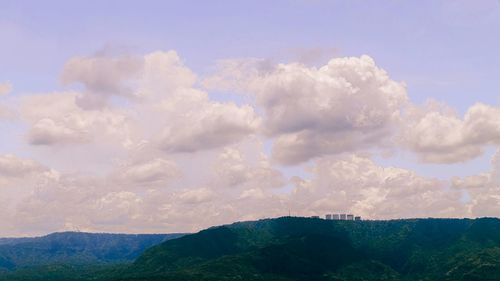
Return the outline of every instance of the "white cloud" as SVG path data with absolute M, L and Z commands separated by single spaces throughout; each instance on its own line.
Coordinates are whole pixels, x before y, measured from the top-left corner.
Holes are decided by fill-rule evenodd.
M 47 169 L 40 164 L 30 159 L 23 159 L 11 154 L 5 155 L 0 155 L 0 176 L 7 177 L 23 177 L 34 173 L 46 171 Z
M 159 147 L 168 152 L 194 152 L 200 150 L 215 148 L 241 141 L 245 137 L 256 132 L 259 126 L 260 121 L 255 114 L 253 108 L 249 106 L 237 106 L 236 104 L 227 102 L 226 103 L 210 101 L 207 94 L 203 92 L 194 90 L 186 90 L 177 93 L 174 97 L 164 100 L 158 108 L 158 117 L 163 119 L 161 132 L 157 140 Z
M 296 164 L 319 156 L 376 147 L 391 137 L 395 126 L 399 119 L 402 106 L 408 101 L 404 84 L 393 81 L 385 71 L 376 66 L 372 58 L 365 56 L 360 57 L 340 58 L 331 59 L 326 65 L 319 68 L 309 67 L 299 64 L 280 64 L 274 67 L 260 67 L 262 62 L 236 63 L 229 64 L 229 70 L 222 70 L 221 75 L 208 78 L 205 84 L 211 87 L 217 82 L 226 80 L 239 82 L 240 86 L 255 95 L 256 103 L 264 112 L 263 122 L 266 134 L 277 139 L 274 144 L 273 157 L 281 163 Z M 236 75 L 232 77 L 228 74 L 234 71 Z M 223 82 L 222 87 L 228 87 Z M 231 87 L 237 89 L 236 85 Z
M 474 105 L 468 109 L 463 118 L 461 118 L 452 110 L 444 105 L 433 102 L 429 102 L 425 108 L 412 107 L 405 119 L 405 127 L 402 134 L 403 143 L 406 147 L 415 152 L 421 161 L 433 163 L 453 163 L 466 161 L 481 155 L 485 146 L 500 144 L 500 109 L 480 103 Z
M 16 210 L 22 201 L 26 196 L 30 196 L 33 192 L 33 188 L 45 183 L 49 180 L 58 176 L 57 172 L 48 168 L 32 159 L 24 158 L 11 154 L 0 155 L 0 201 L 2 208 L 1 216 L 3 223 L 0 227 L 0 233 L 3 235 L 18 235 L 23 234 L 22 230 L 17 227 L 17 224 L 21 222 L 16 216 Z M 23 221 L 22 224 L 26 223 L 24 227 L 29 227 L 29 221 Z
M 491 174 L 489 173 L 481 173 L 481 174 L 470 176 L 464 178 L 454 177 L 451 181 L 453 186 L 458 188 L 469 189 L 483 188 L 488 186 L 490 184 L 491 180 Z
M 18 231 L 29 235 L 66 230 L 103 231 L 115 231 L 130 232 L 130 229 L 139 225 L 143 226 L 145 202 L 143 196 L 133 191 L 125 189 L 127 186 L 119 185 L 120 182 L 109 181 L 104 178 L 88 176 L 84 177 L 80 175 L 61 174 L 57 177 L 48 177 L 44 182 L 39 182 L 32 188 L 32 192 L 22 198 L 13 211 L 12 216 L 16 218 L 15 225 Z M 134 231 L 140 231 L 136 227 Z
M 180 176 L 180 172 L 176 163 L 172 161 L 160 158 L 156 158 L 147 161 L 131 163 L 128 163 L 119 168 L 117 179 L 124 182 L 125 184 L 140 185 L 152 185 L 165 184 L 171 180 Z
M 466 204 L 468 211 L 468 215 L 473 217 L 484 216 L 497 216 L 500 212 L 500 148 L 491 160 L 492 167 L 490 171 L 467 177 L 464 178 L 456 177 L 452 180 L 452 185 L 457 189 L 466 193 L 469 200 Z
M 145 63 L 143 71 L 138 95 L 151 99 L 157 98 L 161 100 L 161 98 L 174 94 L 178 89 L 189 89 L 193 88 L 197 78 L 196 74 L 192 72 L 189 68 L 185 66 L 180 58 L 175 51 L 162 52 L 158 51 L 148 54 L 144 57 Z
M 137 131 L 143 134 L 141 138 L 153 142 L 163 150 L 170 153 L 183 152 L 192 152 L 215 148 L 241 141 L 245 137 L 256 132 L 260 123 L 252 107 L 247 105 L 239 106 L 232 102 L 220 102 L 211 100 L 208 94 L 195 88 L 197 77 L 190 69 L 185 66 L 175 51 L 149 53 L 143 57 L 96 57 L 74 58 L 66 64 L 62 77 L 65 82 L 81 82 L 85 87 L 84 94 L 76 96 L 76 104 L 82 108 L 81 113 L 85 113 L 85 117 L 91 117 L 91 112 L 98 112 L 102 115 L 112 110 L 106 102 L 110 96 L 120 96 L 128 98 L 132 103 L 128 104 L 129 116 L 139 124 Z M 86 140 L 77 134 L 82 133 L 87 137 L 92 135 L 77 129 L 57 124 L 50 124 L 45 120 L 39 127 L 43 128 L 42 132 L 66 138 L 73 137 L 73 140 Z M 34 130 L 34 143 L 39 143 L 51 138 Z
M 172 160 L 157 158 L 148 152 L 137 154 L 138 159 L 116 164 L 115 170 L 100 176 L 77 173 L 61 173 L 45 171 L 45 175 L 36 181 L 23 181 L 21 185 L 28 191 L 23 194 L 16 193 L 17 200 L 5 215 L 14 226 L 15 234 L 36 235 L 53 231 L 72 230 L 119 232 L 157 232 L 194 231 L 217 224 L 228 223 L 236 220 L 274 216 L 285 213 L 283 205 L 285 200 L 273 193 L 271 183 L 264 182 L 268 179 L 280 184 L 284 181 L 280 173 L 270 167 L 268 162 L 264 158 L 249 159 L 240 147 L 222 151 L 214 160 L 219 165 L 223 159 L 228 165 L 237 161 L 244 167 L 246 174 L 245 178 L 228 189 L 220 188 L 214 180 L 221 176 L 217 171 L 206 168 L 211 174 L 208 178 L 191 178 L 193 185 L 179 184 L 178 180 L 185 183 L 184 172 L 189 171 L 190 167 L 183 166 L 184 170 Z M 190 163 L 198 163 L 204 155 L 193 155 L 190 159 Z M 9 194 L 1 193 L 2 198 L 11 198 Z
M 36 145 L 48 145 L 56 143 L 79 142 L 85 142 L 89 141 L 87 138 L 87 132 L 83 130 L 77 130 L 60 125 L 55 123 L 53 119 L 45 118 L 37 121 L 33 126 L 29 134 L 29 143 Z
M 77 104 L 86 109 L 92 109 L 104 106 L 108 97 L 114 95 L 132 97 L 138 82 L 140 72 L 144 62 L 142 58 L 130 56 L 118 57 L 105 57 L 98 56 L 94 57 L 76 57 L 69 60 L 65 65 L 60 79 L 66 84 L 79 82 L 84 86 L 86 94 L 78 97 Z
M 199 188 L 197 189 L 191 189 L 178 194 L 178 198 L 182 203 L 191 204 L 198 204 L 206 202 L 212 200 L 214 197 L 214 192 L 211 190 L 207 188 Z
M 11 110 L 7 107 L 4 106 L 0 104 L 0 122 L 3 119 L 10 119 L 12 116 L 13 115 Z
M 93 215 L 88 217 L 94 225 L 104 225 L 107 227 L 111 227 L 115 225 L 122 226 L 141 217 L 142 207 L 144 203 L 143 199 L 135 193 L 127 191 L 120 191 L 116 192 L 111 192 L 91 202 L 89 206 L 85 206 L 93 210 Z
M 200 187 L 190 188 L 173 184 L 170 161 L 155 159 L 117 167 L 117 171 L 101 178 L 66 174 L 47 176 L 36 184 L 33 192 L 28 193 L 10 214 L 16 218 L 15 227 L 19 232 L 33 234 L 75 228 L 90 231 L 141 232 L 195 231 L 210 226 L 234 221 L 286 215 L 290 209 L 293 215 L 320 215 L 333 212 L 351 212 L 366 218 L 428 217 L 459 217 L 471 214 L 494 215 L 496 201 L 493 189 L 487 193 L 479 192 L 468 206 L 461 201 L 461 188 L 449 188 L 445 181 L 420 177 L 412 171 L 390 167 L 381 167 L 368 158 L 354 155 L 347 155 L 318 159 L 308 171 L 312 178 L 293 178 L 293 191 L 276 190 L 259 184 L 265 177 L 247 177 L 267 165 L 251 161 L 241 150 L 227 149 L 218 156 L 217 165 L 227 164 L 229 171 L 213 170 L 212 178 L 226 177 L 222 182 L 230 183 L 230 188 L 220 188 L 215 181 L 198 181 Z M 135 170 L 133 177 L 115 177 L 131 170 Z M 150 184 L 160 181 L 161 185 Z M 491 204 L 480 206 L 487 201 Z
M 75 57 L 71 59 L 66 63 L 61 77 L 63 82 L 68 83 L 80 82 L 90 91 L 107 95 L 118 94 L 133 90 L 128 88 L 126 84 L 138 73 L 143 64 L 142 58 L 134 57 L 97 57 Z
M 496 145 L 500 143 L 500 109 L 489 105 L 478 103 L 472 106 L 462 118 L 445 105 L 430 101 L 426 107 L 415 106 L 408 102 L 404 84 L 393 81 L 384 70 L 380 69 L 369 56 L 347 58 L 334 58 L 321 68 L 309 67 L 296 63 L 273 65 L 267 60 L 250 59 L 228 60 L 220 62 L 218 72 L 204 80 L 204 85 L 210 89 L 219 89 L 253 94 L 257 109 L 264 112 L 263 125 L 265 135 L 274 138 L 272 155 L 274 159 L 283 164 L 295 164 L 325 155 L 373 149 L 373 148 L 392 149 L 397 147 L 395 135 L 400 139 L 400 145 L 416 153 L 422 162 L 439 163 L 452 163 L 465 161 L 479 156 L 487 145 Z
M 27 135 L 29 143 L 35 145 L 53 145 L 86 143 L 100 140 L 105 142 L 113 140 L 126 145 L 129 140 L 131 131 L 127 115 L 119 110 L 114 110 L 107 108 L 99 110 L 85 110 L 79 107 L 75 102 L 78 94 L 74 93 L 52 93 L 47 94 L 27 96 L 22 99 L 21 114 L 23 118 L 31 125 Z
M 324 67 L 316 68 L 293 63 L 275 65 L 265 60 L 230 60 L 223 62 L 220 74 L 204 80 L 206 88 L 249 93 L 253 104 L 221 100 L 199 88 L 198 76 L 186 66 L 174 51 L 136 56 L 74 58 L 66 64 L 62 77 L 64 82 L 83 84 L 83 91 L 29 95 L 18 98 L 21 121 L 27 125 L 28 153 L 32 152 L 60 169 L 56 171 L 35 161 L 10 155 L 0 156 L 0 203 L 6 208 L 1 217 L 9 226 L 0 230 L 15 235 L 33 235 L 59 230 L 74 230 L 125 232 L 156 232 L 191 231 L 233 221 L 286 215 L 290 209 L 293 215 L 320 215 L 333 212 L 352 212 L 369 218 L 474 216 L 498 214 L 499 210 L 500 157 L 495 158 L 492 171 L 467 178 L 458 178 L 448 181 L 422 177 L 410 170 L 381 166 L 359 152 L 381 148 L 393 149 L 398 145 L 414 151 L 425 162 L 450 162 L 463 161 L 479 155 L 486 145 L 499 145 L 499 109 L 485 104 L 474 104 L 462 118 L 448 108 L 436 104 L 423 108 L 409 105 L 404 84 L 394 81 L 368 57 L 331 59 Z M 275 163 L 297 164 L 314 159 L 300 166 L 282 168 Z M 39 149 L 40 145 L 62 149 Z M 80 172 L 85 166 L 93 168 Z M 303 172 L 304 165 L 312 165 Z
M 448 188 L 446 183 L 438 180 L 421 177 L 409 170 L 391 167 L 381 167 L 368 158 L 352 155 L 347 155 L 340 157 L 319 159 L 311 170 L 313 176 L 311 180 L 294 179 L 296 187 L 292 200 L 296 210 L 301 210 L 306 214 L 322 214 L 336 212 L 350 212 L 369 218 L 379 219 L 417 217 L 459 217 L 465 215 L 464 205 L 460 203 L 460 192 Z
M 1 82 L 0 85 L 0 96 L 3 96 L 9 94 L 12 90 L 12 85 L 8 82 Z
M 85 94 L 78 97 L 77 104 L 86 109 L 92 109 L 101 108 L 106 105 L 108 99 L 112 96 L 122 96 L 133 100 L 157 98 L 170 95 L 179 88 L 191 88 L 196 80 L 196 75 L 185 66 L 175 51 L 162 52 L 158 51 L 146 55 L 142 57 L 136 56 L 102 56 L 76 57 L 69 60 L 64 67 L 61 79 L 66 84 L 79 83 L 84 86 Z
M 213 167 L 215 177 L 213 185 L 217 187 L 221 187 L 242 188 L 246 190 L 250 190 L 274 188 L 278 188 L 284 186 L 286 182 L 283 174 L 277 169 L 272 166 L 265 154 L 255 155 L 246 155 L 240 149 L 230 148 L 226 148 L 219 156 Z M 255 157 L 251 160 L 251 156 Z
M 264 193 L 262 189 L 258 189 L 252 189 L 244 190 L 240 196 L 239 199 L 248 199 L 248 198 L 260 200 L 258 199 L 264 199 L 266 198 L 266 194 Z
M 216 73 L 204 79 L 202 83 L 204 87 L 210 90 L 214 89 L 218 90 L 240 92 L 251 92 L 252 85 L 258 82 L 258 79 L 264 75 L 268 75 L 274 71 L 277 67 L 270 61 L 265 59 L 251 58 L 245 58 L 241 59 L 228 59 L 217 61 Z

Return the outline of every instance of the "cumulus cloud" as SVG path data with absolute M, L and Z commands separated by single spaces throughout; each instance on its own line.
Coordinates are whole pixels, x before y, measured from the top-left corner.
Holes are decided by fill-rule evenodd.
M 218 90 L 248 93 L 252 93 L 251 89 L 253 84 L 257 83 L 258 79 L 264 75 L 272 73 L 276 68 L 272 61 L 266 59 L 252 58 L 243 58 L 239 59 L 226 59 L 217 61 L 216 72 L 210 76 L 206 77 L 202 80 L 202 85 L 209 90 Z
M 146 198 L 141 191 L 134 191 L 127 185 L 120 185 L 120 181 L 114 181 L 103 177 L 75 175 L 62 173 L 57 177 L 51 177 L 42 182 L 38 182 L 29 194 L 23 197 L 11 213 L 16 219 L 14 223 L 19 232 L 31 235 L 56 231 L 68 230 L 136 232 L 143 231 L 158 231 L 145 219 L 152 213 L 148 212 Z
M 143 58 L 130 56 L 119 57 L 94 56 L 96 57 L 76 57 L 71 59 L 65 64 L 61 78 L 64 84 L 77 83 L 81 83 L 84 87 L 87 95 L 79 96 L 76 103 L 84 108 L 96 108 L 101 107 L 106 103 L 107 97 L 114 95 L 131 97 L 129 96 L 133 96 L 139 76 L 140 71 L 144 64 Z
M 496 216 L 500 211 L 500 150 L 497 150 L 491 161 L 492 167 L 490 171 L 462 178 L 463 177 L 456 177 L 452 179 L 452 184 L 455 188 L 464 192 L 468 198 L 466 205 L 468 209 L 469 215 L 474 217 L 479 216 Z
M 175 97 L 164 100 L 158 108 L 158 116 L 165 119 L 161 132 L 157 137 L 157 141 L 160 148 L 168 152 L 191 152 L 218 147 L 238 142 L 248 135 L 255 133 L 259 126 L 260 121 L 254 112 L 253 108 L 247 105 L 241 106 L 228 102 L 224 103 L 220 102 L 210 101 L 207 94 L 203 92 L 195 90 L 180 91 Z
M 32 159 L 24 158 L 11 154 L 0 155 L 0 201 L 2 208 L 0 216 L 4 223 L 0 227 L 0 233 L 3 235 L 19 235 L 24 233 L 15 225 L 19 222 L 15 210 L 21 201 L 32 193 L 33 187 L 45 183 L 49 179 L 57 177 L 57 172 L 48 168 Z M 29 222 L 22 221 L 25 226 L 29 228 Z
M 75 103 L 78 94 L 74 93 L 52 93 L 50 94 L 43 94 L 24 97 L 22 101 L 21 116 L 31 125 L 27 135 L 29 143 L 35 145 L 51 145 L 83 143 L 91 142 L 97 139 L 104 140 L 113 140 L 121 142 L 124 146 L 129 140 L 131 130 L 125 113 L 120 111 L 107 108 L 97 111 L 92 111 L 84 110 Z
M 474 175 L 463 178 L 456 177 L 452 178 L 452 185 L 455 187 L 465 189 L 470 189 L 483 188 L 489 185 L 492 179 L 491 178 L 491 174 L 489 173 L 480 173 L 482 174 Z
M 241 150 L 233 148 L 227 148 L 219 155 L 214 167 L 214 173 L 215 175 L 214 186 L 219 187 L 242 188 L 248 192 L 263 189 L 283 187 L 286 183 L 284 175 L 270 164 L 268 157 L 264 154 L 258 155 L 251 155 L 256 159 L 249 159 L 250 155 L 246 155 Z
M 128 116 L 139 124 L 136 131 L 142 134 L 141 138 L 154 143 L 162 150 L 169 153 L 192 152 L 215 148 L 241 141 L 245 137 L 256 132 L 261 122 L 250 105 L 239 106 L 232 102 L 222 102 L 210 100 L 209 94 L 196 88 L 197 76 L 184 64 L 175 51 L 154 52 L 141 57 L 82 57 L 71 59 L 65 66 L 62 76 L 64 82 L 78 82 L 84 85 L 85 92 L 76 96 L 74 103 L 81 108 L 80 113 L 86 117 L 109 114 L 111 106 L 106 103 L 112 95 L 128 98 L 132 102 L 127 108 L 129 112 Z M 85 137 L 92 137 L 93 133 L 74 126 L 66 126 L 54 120 L 41 120 L 33 128 L 31 136 L 32 143 L 49 143 L 56 139 L 65 139 L 69 141 L 86 141 Z M 85 123 L 95 123 L 90 120 Z
M 78 57 L 72 58 L 65 65 L 61 77 L 64 84 L 78 83 L 84 86 L 85 94 L 78 97 L 77 104 L 86 109 L 95 109 L 105 106 L 109 97 L 114 96 L 120 96 L 132 99 L 140 99 L 170 95 L 178 88 L 189 88 L 196 82 L 196 76 L 190 69 L 185 66 L 175 51 L 162 52 L 158 51 L 142 56 L 100 56 Z
M 144 56 L 145 63 L 142 75 L 142 80 L 140 85 L 139 94 L 140 95 L 146 98 L 159 98 L 174 94 L 179 89 L 188 89 L 193 88 L 197 80 L 196 74 L 186 67 L 181 59 L 175 51 L 171 51 L 165 52 L 157 51 Z
M 0 176 L 7 177 L 22 177 L 31 174 L 48 170 L 40 164 L 30 159 L 23 159 L 11 154 L 6 155 L 0 155 Z
M 256 132 L 260 124 L 260 120 L 250 105 L 239 106 L 232 102 L 221 102 L 211 100 L 208 93 L 197 89 L 194 85 L 197 79 L 196 75 L 184 65 L 175 52 L 170 51 L 165 53 L 161 52 L 152 53 L 145 56 L 145 69 L 142 82 L 139 90 L 143 98 L 152 102 L 151 106 L 144 105 L 141 111 L 148 111 L 150 115 L 150 120 L 154 120 L 161 126 L 155 127 L 153 138 L 158 147 L 167 152 L 193 152 L 220 147 L 238 142 L 247 136 Z
M 178 194 L 178 198 L 182 203 L 193 204 L 198 204 L 209 201 L 209 200 L 213 199 L 214 193 L 211 189 L 207 188 L 199 188 L 197 189 L 191 189 Z
M 76 57 L 71 59 L 65 64 L 62 76 L 62 82 L 69 83 L 80 82 L 90 91 L 109 95 L 114 94 L 116 95 L 126 93 L 133 90 L 126 85 L 139 71 L 144 62 L 139 57 L 127 57 Z
M 172 189 L 172 185 L 165 188 L 158 188 L 150 187 L 146 190 L 138 190 L 131 186 L 110 186 L 113 182 L 105 179 L 76 177 L 69 175 L 62 175 L 57 179 L 52 179 L 43 184 L 38 184 L 35 191 L 26 196 L 17 204 L 12 212 L 12 216 L 16 218 L 14 225 L 18 233 L 26 233 L 30 235 L 59 230 L 74 230 L 120 232 L 161 232 L 194 231 L 214 225 L 231 222 L 240 219 L 244 216 L 255 218 L 266 216 L 276 215 L 276 212 L 270 213 L 280 202 L 274 199 L 267 194 L 262 198 L 248 197 L 241 197 L 239 192 L 232 194 L 222 193 L 210 187 Z
M 20 197 L 9 212 L 11 218 L 16 218 L 12 223 L 18 234 L 33 235 L 54 231 L 73 230 L 123 232 L 159 232 L 194 231 L 217 224 L 227 223 L 242 219 L 252 219 L 285 214 L 284 198 L 275 194 L 272 187 L 283 184 L 283 176 L 276 170 L 272 169 L 266 159 L 259 157 L 252 159 L 240 148 L 224 149 L 212 159 L 220 170 L 225 163 L 228 167 L 237 162 L 243 167 L 245 176 L 236 182 L 230 182 L 225 179 L 220 182 L 214 180 L 221 177 L 232 178 L 224 171 L 206 168 L 210 175 L 206 178 L 193 178 L 192 185 L 178 184 L 177 180 L 184 181 L 183 174 L 191 168 L 183 165 L 184 170 L 173 160 L 162 158 L 156 158 L 148 153 L 137 155 L 138 159 L 132 159 L 123 163 L 117 162 L 114 171 L 100 175 L 83 175 L 79 173 L 63 173 L 52 172 L 36 182 L 24 182 L 28 192 Z M 190 159 L 191 163 L 201 162 L 204 155 L 193 155 Z M 218 185 L 222 182 L 231 184 L 227 189 Z M 272 183 L 265 182 L 269 179 Z
M 86 131 L 80 131 L 60 125 L 56 124 L 53 119 L 45 118 L 37 121 L 33 126 L 30 132 L 29 137 L 29 143 L 37 145 L 47 145 L 56 143 L 77 142 L 82 142 L 89 141 L 85 138 L 86 136 Z
M 445 105 L 430 101 L 425 107 L 413 105 L 408 101 L 404 84 L 391 80 L 388 74 L 377 66 L 372 58 L 365 56 L 348 58 L 334 58 L 321 68 L 309 67 L 295 63 L 274 65 L 267 60 L 249 59 L 226 60 L 220 62 L 217 73 L 205 79 L 204 84 L 206 88 L 249 93 L 255 98 L 256 107 L 264 112 L 263 121 L 264 134 L 274 139 L 272 155 L 274 159 L 283 164 L 295 164 L 325 155 L 379 148 L 394 148 L 399 145 L 416 153 L 422 162 L 437 163 L 452 163 L 466 161 L 481 154 L 485 146 L 499 144 L 500 128 L 500 109 L 489 105 L 478 103 L 469 108 L 465 115 L 461 117 Z M 399 144 L 393 142 L 400 140 Z
M 194 231 L 210 226 L 234 221 L 286 215 L 290 209 L 294 215 L 320 215 L 333 212 L 352 212 L 368 218 L 495 215 L 499 212 L 500 155 L 493 159 L 493 170 L 475 176 L 448 181 L 422 177 L 411 170 L 381 166 L 359 152 L 398 146 L 414 151 L 425 162 L 447 163 L 467 160 L 480 154 L 486 145 L 499 145 L 499 109 L 485 104 L 474 104 L 462 118 L 446 106 L 434 104 L 420 107 L 409 104 L 404 83 L 393 81 L 370 57 L 336 58 L 319 68 L 293 63 L 276 65 L 267 60 L 251 59 L 223 61 L 217 74 L 204 80 L 202 89 L 196 74 L 186 66 L 174 51 L 149 53 L 143 56 L 98 56 L 72 58 L 63 69 L 63 83 L 80 83 L 82 91 L 29 95 L 19 98 L 19 116 L 27 126 L 26 137 L 30 145 L 62 148 L 58 150 L 36 149 L 37 153 L 59 151 L 53 155 L 61 169 L 57 171 L 31 160 L 9 155 L 0 156 L 0 204 L 7 206 L 1 217 L 10 225 L 7 233 L 33 235 L 59 230 L 75 230 L 125 232 L 157 232 Z M 251 104 L 242 104 L 239 96 L 234 102 L 213 98 L 212 89 L 249 94 Z M 66 155 L 83 162 L 78 165 L 96 167 L 89 173 L 68 171 Z M 303 164 L 284 168 L 276 164 Z
M 126 184 L 139 185 L 151 185 L 165 184 L 176 177 L 180 176 L 180 172 L 176 163 L 172 161 L 160 158 L 156 158 L 149 160 L 140 162 L 126 163 L 119 168 L 116 178 Z
M 127 222 L 133 221 L 140 218 L 141 206 L 144 203 L 142 198 L 133 192 L 125 191 L 120 191 L 116 192 L 111 192 L 91 202 L 88 207 L 97 214 L 89 217 L 93 224 L 100 225 L 106 225 L 106 227 L 117 225 L 123 225 Z
M 3 96 L 9 94 L 12 90 L 12 85 L 8 82 L 0 82 L 0 96 Z
M 173 184 L 171 170 L 173 163 L 164 159 L 157 159 L 118 166 L 116 172 L 104 177 L 93 177 L 53 173 L 37 183 L 33 191 L 26 195 L 12 212 L 16 219 L 14 225 L 18 231 L 35 234 L 57 230 L 79 229 L 90 231 L 145 232 L 195 231 L 209 226 L 243 220 L 286 215 L 290 209 L 293 215 L 320 215 L 333 212 L 351 212 L 366 218 L 383 219 L 402 217 L 459 217 L 473 214 L 482 215 L 495 214 L 497 201 L 494 188 L 485 193 L 486 189 L 480 187 L 469 204 L 462 203 L 462 187 L 450 188 L 446 181 L 422 177 L 411 171 L 392 167 L 382 167 L 367 157 L 355 155 L 332 156 L 316 160 L 306 172 L 310 177 L 294 177 L 291 182 L 292 188 L 278 191 L 262 184 L 264 177 L 260 178 L 263 167 L 268 175 L 270 167 L 262 163 L 263 159 L 253 162 L 240 150 L 231 148 L 219 153 L 210 178 L 223 178 L 219 182 L 210 180 L 191 187 Z M 217 186 L 222 182 L 228 184 L 227 189 Z M 129 175 L 125 179 L 116 175 Z M 152 184 L 162 181 L 161 185 Z
M 292 200 L 295 205 L 295 209 L 307 211 L 311 214 L 320 214 L 336 212 L 351 212 L 370 218 L 423 217 L 448 217 L 463 216 L 465 211 L 460 201 L 460 193 L 448 187 L 446 182 L 422 177 L 411 171 L 393 167 L 381 167 L 368 158 L 355 155 L 347 155 L 340 157 L 331 157 L 318 160 L 311 169 L 313 177 L 309 180 L 295 179 L 295 188 Z
M 488 145 L 495 145 L 500 144 L 500 109 L 486 104 L 478 103 L 470 107 L 462 118 L 447 106 L 431 101 L 424 107 L 415 107 L 411 109 L 405 119 L 405 127 L 402 133 L 403 144 L 411 150 L 416 153 L 420 160 L 424 162 L 439 163 L 449 163 L 462 162 L 476 157 L 482 154 L 484 147 Z
M 333 59 L 320 68 L 309 67 L 299 64 L 280 64 L 271 69 L 269 67 L 251 68 L 246 64 L 236 63 L 229 65 L 231 71 L 239 66 L 243 66 L 232 79 L 241 80 L 241 84 L 250 92 L 254 94 L 257 106 L 261 107 L 264 113 L 264 127 L 267 135 L 275 138 L 273 157 L 281 163 L 294 164 L 327 154 L 335 154 L 359 149 L 377 147 L 390 137 L 399 118 L 402 106 L 408 101 L 404 84 L 391 80 L 387 73 L 376 65 L 373 59 L 368 56 L 340 58 Z M 209 77 L 206 83 L 210 85 L 216 81 L 228 79 L 227 72 L 222 72 L 222 76 Z M 250 74 L 245 77 L 241 72 Z

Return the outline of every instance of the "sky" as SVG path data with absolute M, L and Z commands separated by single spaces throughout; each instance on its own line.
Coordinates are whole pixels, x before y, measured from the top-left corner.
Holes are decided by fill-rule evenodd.
M 500 216 L 500 37 L 500 1 L 328 1 L 314 0 L 264 1 L 0 1 L 0 206 L 0 236 L 33 236 L 59 231 L 146 233 L 189 232 L 220 224 L 287 215 L 308 216 L 350 212 L 366 219 L 383 219 L 429 217 L 469 217 Z

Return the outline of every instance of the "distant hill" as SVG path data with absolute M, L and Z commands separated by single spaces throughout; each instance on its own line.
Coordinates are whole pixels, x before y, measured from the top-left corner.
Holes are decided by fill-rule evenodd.
M 138 257 L 144 250 L 167 240 L 180 237 L 183 234 L 154 234 L 148 235 L 105 234 L 74 232 L 62 232 L 34 238 L 6 238 L 0 239 L 0 271 L 12 270 L 22 268 L 40 266 L 51 264 L 93 265 L 99 264 L 129 262 Z
M 0 238 L 0 245 L 7 245 L 7 244 L 11 245 L 20 243 L 29 241 L 30 240 L 34 238 L 26 238 L 22 237 L 24 238 Z
M 500 281 L 500 219 L 491 218 L 471 219 L 421 219 L 378 221 L 335 221 L 310 218 L 284 217 L 250 222 L 241 222 L 208 229 L 197 233 L 166 241 L 147 250 L 132 264 L 74 266 L 63 264 L 25 268 L 0 276 L 0 281 L 91 281 L 227 281 L 231 280 L 254 281 L 449 281 Z
M 395 280 L 496 281 L 500 280 L 500 220 L 492 218 L 474 219 L 427 219 L 376 221 L 330 221 L 319 219 L 286 217 L 252 222 L 245 222 L 213 228 L 165 242 L 146 251 L 133 265 L 114 280 L 245 280 L 301 280 L 308 281 Z

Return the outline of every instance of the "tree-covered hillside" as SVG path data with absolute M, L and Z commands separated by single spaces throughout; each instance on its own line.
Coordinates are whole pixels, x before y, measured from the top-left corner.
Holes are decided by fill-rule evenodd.
M 42 266 L 52 264 L 85 265 L 92 265 L 104 263 L 114 263 L 129 262 L 134 260 L 146 249 L 172 238 L 177 238 L 181 236 L 180 234 L 163 234 L 141 235 L 111 234 L 102 234 L 75 232 L 66 232 L 62 233 L 56 233 L 41 237 L 33 238 L 2 239 L 2 243 L 0 243 L 0 271 L 9 271 L 21 268 Z
M 279 219 L 240 223 L 214 228 L 163 243 L 146 251 L 133 265 L 116 280 L 319 280 L 495 280 L 500 280 L 500 219 L 426 219 L 379 221 L 330 221 L 319 219 L 285 217 Z
M 63 265 L 56 265 L 26 268 L 1 276 L 0 280 L 19 281 L 52 280 L 77 281 L 159 281 L 163 280 L 182 281 L 218 281 L 233 280 L 256 281 L 406 281 L 487 281 L 500 280 L 500 219 L 489 218 L 475 219 L 424 219 L 377 221 L 331 221 L 309 218 L 286 217 L 250 222 L 243 222 L 208 229 L 200 232 L 164 242 L 147 250 L 132 264 L 107 266 L 82 267 Z

